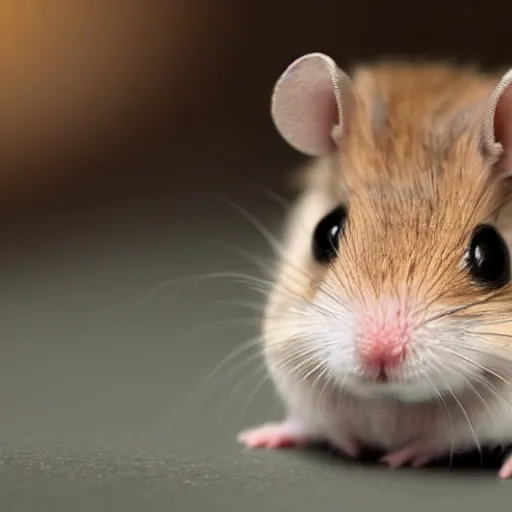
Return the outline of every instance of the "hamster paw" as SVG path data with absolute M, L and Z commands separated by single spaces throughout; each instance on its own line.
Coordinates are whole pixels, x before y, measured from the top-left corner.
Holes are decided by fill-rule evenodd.
M 238 441 L 248 448 L 262 448 L 275 449 L 297 447 L 306 445 L 313 441 L 312 436 L 298 424 L 291 421 L 287 420 L 279 423 L 267 423 L 255 428 L 242 431 L 238 436 Z
M 498 474 L 501 479 L 507 479 L 512 478 L 512 454 L 509 454 L 505 459 L 505 460 L 500 469 Z
M 422 443 L 415 443 L 404 448 L 387 454 L 380 461 L 387 464 L 389 468 L 394 469 L 401 467 L 407 464 L 413 467 L 420 467 L 425 465 L 439 456 L 439 452 Z

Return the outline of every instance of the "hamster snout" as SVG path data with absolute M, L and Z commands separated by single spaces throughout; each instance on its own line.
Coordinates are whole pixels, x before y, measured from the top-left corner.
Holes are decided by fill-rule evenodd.
M 381 315 L 364 314 L 363 318 L 355 335 L 355 348 L 363 376 L 367 378 L 374 378 L 378 380 L 385 381 L 392 377 L 392 371 L 398 368 L 406 358 L 410 348 L 412 323 L 407 317 L 405 311 L 399 306 L 390 305 Z

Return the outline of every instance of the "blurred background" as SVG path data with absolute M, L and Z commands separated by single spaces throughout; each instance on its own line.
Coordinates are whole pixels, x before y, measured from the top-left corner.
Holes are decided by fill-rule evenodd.
M 507 53 L 511 7 L 503 6 L 498 13 L 483 1 L 435 0 L 421 5 L 403 0 L 343 2 L 327 0 L 304 3 L 280 0 L 269 3 L 233 0 L 73 0 L 0 0 L 0 206 L 7 214 L 33 211 L 63 202 L 97 201 L 106 193 L 109 201 L 134 191 L 180 187 L 187 180 L 197 188 L 222 179 L 220 171 L 231 180 L 245 180 L 249 174 L 256 176 L 282 174 L 285 166 L 298 158 L 277 138 L 268 113 L 269 94 L 276 78 L 291 61 L 305 52 L 320 51 L 332 54 L 344 68 L 360 61 L 391 55 L 439 57 L 480 62 L 485 66 L 506 65 L 511 59 Z

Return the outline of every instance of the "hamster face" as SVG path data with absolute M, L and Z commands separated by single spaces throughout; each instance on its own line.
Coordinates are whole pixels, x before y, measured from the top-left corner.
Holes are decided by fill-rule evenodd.
M 334 180 L 327 178 L 311 187 L 298 202 L 290 219 L 280 271 L 268 305 L 265 326 L 265 354 L 274 379 L 289 388 L 300 386 L 319 392 L 346 393 L 364 398 L 386 397 L 406 402 L 422 402 L 475 391 L 483 385 L 492 390 L 505 382 L 505 369 L 512 364 L 508 348 L 512 339 L 512 302 L 509 245 L 511 237 L 499 215 L 506 201 L 503 183 L 481 169 L 482 165 L 473 154 L 457 164 L 397 177 L 387 175 L 381 180 L 355 180 L 350 187 L 343 185 L 337 171 Z

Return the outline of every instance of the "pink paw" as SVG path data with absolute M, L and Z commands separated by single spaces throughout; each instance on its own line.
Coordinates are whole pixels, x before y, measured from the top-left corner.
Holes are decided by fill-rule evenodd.
M 507 479 L 512 477 L 512 454 L 511 454 L 509 455 L 508 455 L 500 469 L 499 474 L 498 474 L 501 479 Z
M 392 452 L 384 456 L 380 461 L 386 464 L 392 469 L 395 469 L 403 466 L 407 464 L 417 468 L 425 465 L 429 462 L 436 458 L 439 454 L 438 452 L 422 444 L 418 443 L 407 446 L 403 449 Z
M 277 449 L 304 446 L 310 443 L 312 439 L 304 430 L 294 423 L 286 421 L 279 423 L 267 423 L 258 427 L 241 432 L 238 436 L 238 441 L 248 448 L 262 448 Z

